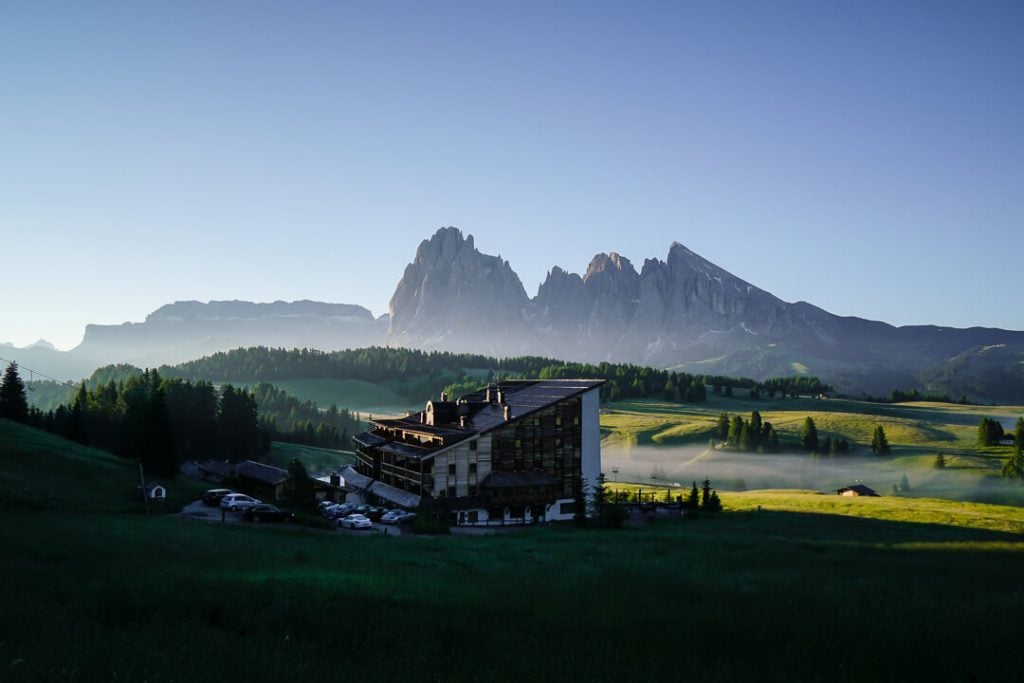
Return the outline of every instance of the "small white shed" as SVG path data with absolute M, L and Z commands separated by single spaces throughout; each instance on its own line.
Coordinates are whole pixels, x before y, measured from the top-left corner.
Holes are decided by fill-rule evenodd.
M 153 500 L 162 501 L 166 499 L 167 491 L 165 486 L 158 484 L 149 484 L 146 488 L 146 495 L 149 500 Z

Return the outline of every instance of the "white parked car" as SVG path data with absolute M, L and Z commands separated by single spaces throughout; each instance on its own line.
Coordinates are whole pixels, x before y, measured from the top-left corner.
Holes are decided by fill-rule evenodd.
M 357 529 L 372 528 L 372 520 L 361 514 L 351 514 L 340 519 L 337 523 L 338 527 L 343 528 Z
M 243 494 L 233 493 L 225 496 L 221 499 L 220 508 L 230 511 L 239 511 L 260 504 L 262 501 Z

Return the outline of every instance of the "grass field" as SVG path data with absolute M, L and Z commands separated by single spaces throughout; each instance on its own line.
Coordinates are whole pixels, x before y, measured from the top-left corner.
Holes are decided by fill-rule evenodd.
M 7 681 L 197 681 L 242 678 L 261 680 L 635 680 L 698 677 L 710 680 L 1015 680 L 1024 659 L 1015 637 L 1024 600 L 1024 522 L 1021 509 L 933 500 L 845 499 L 789 490 L 725 494 L 726 513 L 691 521 L 674 519 L 619 531 L 548 527 L 489 537 L 363 537 L 311 530 L 208 524 L 171 515 L 143 515 L 127 494 L 134 471 L 130 463 L 0 420 L 0 545 L 0 679 Z
M 272 442 L 271 449 L 263 460 L 269 464 L 280 467 L 287 468 L 294 458 L 301 461 L 309 474 L 314 475 L 338 470 L 347 465 L 354 464 L 355 456 L 353 452 L 337 450 L 280 442 Z
M 609 405 L 611 412 L 600 416 L 607 444 L 674 445 L 705 443 L 715 435 L 715 423 L 721 411 L 749 418 L 751 411 L 760 411 L 763 420 L 773 423 L 782 440 L 797 441 L 806 416 L 814 417 L 820 436 L 842 435 L 862 445 L 869 445 L 875 425 L 882 424 L 893 447 L 923 450 L 974 450 L 977 424 L 983 416 L 1003 420 L 1004 426 L 1012 428 L 1013 421 L 1024 413 L 1024 406 L 966 406 L 936 403 L 879 404 L 845 399 L 769 399 L 727 398 L 712 394 L 704 404 L 679 404 L 649 399 L 616 402 Z
M 709 475 L 720 488 L 811 488 L 826 490 L 862 481 L 885 495 L 906 475 L 912 490 L 900 492 L 907 497 L 920 495 L 961 500 L 1024 504 L 1024 489 L 1004 483 L 998 475 L 1012 449 L 1008 446 L 980 448 L 976 445 L 978 420 L 986 416 L 1000 419 L 1008 429 L 1024 409 L 1016 406 L 965 406 L 933 403 L 879 404 L 840 399 L 771 399 L 728 398 L 712 395 L 706 404 L 678 404 L 649 400 L 615 402 L 601 418 L 604 471 L 612 479 L 612 468 L 619 470 L 616 477 L 620 481 L 678 483 L 684 485 Z M 784 447 L 779 455 L 743 454 L 708 447 L 709 440 L 718 438 L 715 421 L 721 412 L 748 417 L 754 409 L 777 428 Z M 813 458 L 796 448 L 805 418 L 809 416 L 815 420 L 822 441 L 829 436 L 845 436 L 854 446 L 853 455 Z M 869 446 L 875 425 L 883 425 L 893 451 L 885 456 L 872 455 Z M 945 454 L 947 467 L 939 471 L 933 467 L 937 451 Z
M 305 378 L 268 381 L 273 385 L 304 401 L 312 400 L 325 409 L 332 404 L 361 414 L 364 418 L 368 415 L 383 416 L 404 414 L 407 410 L 423 408 L 419 403 L 413 404 L 386 386 L 356 379 Z M 241 382 L 233 384 L 250 388 L 256 382 Z

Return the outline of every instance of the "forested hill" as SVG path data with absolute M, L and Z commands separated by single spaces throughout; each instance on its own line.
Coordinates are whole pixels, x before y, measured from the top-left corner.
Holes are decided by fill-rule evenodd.
M 217 382 L 253 382 L 303 378 L 357 379 L 389 386 L 409 400 L 418 401 L 438 396 L 443 387 L 455 395 L 479 388 L 482 383 L 505 378 L 543 378 L 582 377 L 607 380 L 601 394 L 605 400 L 656 395 L 674 401 L 702 401 L 706 385 L 723 391 L 733 388 L 784 392 L 825 393 L 832 389 L 812 377 L 781 378 L 760 382 L 747 378 L 695 375 L 628 364 L 604 363 L 595 364 L 571 363 L 543 357 L 527 356 L 500 359 L 481 355 L 381 347 L 329 352 L 306 349 L 253 347 L 214 354 L 205 358 L 161 369 L 162 375 Z

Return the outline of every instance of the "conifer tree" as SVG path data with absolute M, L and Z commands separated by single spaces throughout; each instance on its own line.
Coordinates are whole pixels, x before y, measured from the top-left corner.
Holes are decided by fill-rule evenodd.
M 1024 417 L 1018 417 L 1015 425 L 1014 436 L 1014 440 L 1016 445 L 1021 448 L 1024 448 Z
M 890 452 L 890 447 L 882 425 L 877 425 L 874 431 L 871 445 L 872 451 L 878 454 L 886 454 Z
M 29 419 L 29 409 L 24 384 L 18 372 L 17 362 L 12 362 L 8 366 L 0 383 L 0 417 L 23 423 L 27 423 Z
M 906 475 L 907 474 L 903 474 L 901 478 L 900 485 L 900 491 L 905 492 L 910 492 L 911 488 L 909 481 Z
M 763 427 L 762 417 L 758 411 L 752 411 L 750 420 L 749 439 L 749 446 L 747 450 L 756 451 L 759 445 L 761 445 L 761 439 Z
M 698 516 L 700 511 L 700 494 L 695 481 L 694 481 L 689 495 L 686 502 L 687 512 L 687 516 L 690 518 L 694 518 Z
M 717 425 L 718 435 L 723 441 L 727 439 L 729 434 L 730 421 L 728 413 L 723 412 L 718 416 Z
M 1002 476 L 1007 479 L 1018 480 L 1024 479 L 1024 449 L 1019 445 L 1015 445 L 1011 456 L 1004 465 L 1002 472 Z
M 743 429 L 745 422 L 742 417 L 738 416 L 733 416 L 730 422 L 728 434 L 728 443 L 733 448 L 740 448 L 741 438 Z
M 816 426 L 812 417 L 808 416 L 805 420 L 802 432 L 802 444 L 804 449 L 813 452 L 819 451 L 819 444 Z
M 946 461 L 942 452 L 937 452 L 935 460 L 933 464 L 934 468 L 942 469 L 946 467 Z
M 67 430 L 67 437 L 71 440 L 84 445 L 88 445 L 88 439 L 86 425 L 86 413 L 88 402 L 88 394 L 84 381 L 79 386 L 79 388 L 68 415 Z
M 305 508 L 309 508 L 313 506 L 315 500 L 315 496 L 312 479 L 308 475 L 307 471 L 302 462 L 297 459 L 293 459 L 289 464 L 288 470 L 291 477 L 292 493 L 292 501 L 298 506 Z

